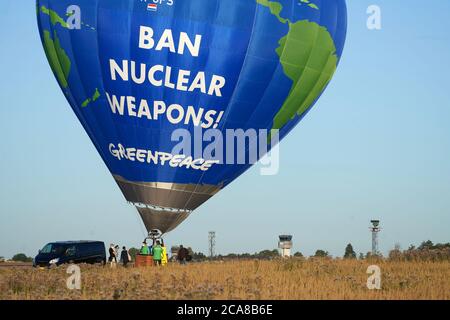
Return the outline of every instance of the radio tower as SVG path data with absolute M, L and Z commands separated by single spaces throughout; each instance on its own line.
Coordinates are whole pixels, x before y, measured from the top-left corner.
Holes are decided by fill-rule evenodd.
M 209 246 L 209 254 L 210 258 L 213 258 L 215 255 L 215 241 L 216 243 L 215 239 L 216 235 L 215 231 L 210 231 L 209 234 L 208 238 Z
M 372 234 L 372 255 L 377 255 L 379 254 L 378 247 L 378 233 L 379 233 L 381 229 L 379 226 L 380 221 L 378 220 L 371 220 L 372 225 L 369 229 L 371 230 Z

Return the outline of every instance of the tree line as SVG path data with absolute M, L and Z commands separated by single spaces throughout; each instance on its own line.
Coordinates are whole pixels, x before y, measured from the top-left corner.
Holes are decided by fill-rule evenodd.
M 428 240 L 423 242 L 417 247 L 411 244 L 406 250 L 402 250 L 398 244 L 388 253 L 387 259 L 394 261 L 413 261 L 417 260 L 426 261 L 437 261 L 450 260 L 450 243 L 438 243 L 434 244 L 432 241 Z M 265 259 L 270 260 L 279 257 L 279 252 L 277 249 L 269 250 L 264 250 L 252 254 L 248 253 L 232 253 L 225 255 L 219 254 L 212 258 L 207 256 L 201 252 L 195 252 L 191 247 L 187 247 L 189 253 L 194 261 L 243 259 Z M 365 254 L 359 253 L 358 257 L 351 244 L 349 243 L 345 248 L 343 258 L 346 259 L 357 259 L 383 258 L 382 254 L 374 255 L 370 252 Z M 23 253 L 18 253 L 12 257 L 11 261 L 18 262 L 30 262 L 34 259 Z M 332 258 L 328 251 L 319 248 L 311 257 L 316 258 Z M 131 248 L 129 252 L 133 260 L 140 250 L 136 248 Z M 292 257 L 299 258 L 305 258 L 301 252 L 295 252 Z M 0 262 L 4 262 L 6 259 L 0 255 Z

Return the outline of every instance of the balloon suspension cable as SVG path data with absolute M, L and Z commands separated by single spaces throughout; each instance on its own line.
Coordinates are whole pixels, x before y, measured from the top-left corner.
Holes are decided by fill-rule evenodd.
M 142 221 L 139 217 L 139 214 L 135 214 L 136 219 L 141 231 L 144 236 L 148 235 L 148 233 Z

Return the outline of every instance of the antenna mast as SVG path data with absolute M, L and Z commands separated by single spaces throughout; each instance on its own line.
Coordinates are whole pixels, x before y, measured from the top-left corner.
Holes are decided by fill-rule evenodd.
M 209 234 L 208 238 L 209 246 L 209 254 L 210 258 L 213 258 L 215 255 L 215 247 L 216 241 L 215 239 L 216 235 L 215 231 L 210 231 Z

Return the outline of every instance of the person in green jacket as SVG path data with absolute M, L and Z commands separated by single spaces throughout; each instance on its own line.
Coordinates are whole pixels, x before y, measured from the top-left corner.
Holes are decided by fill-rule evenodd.
M 153 247 L 153 256 L 154 264 L 158 266 L 159 265 L 161 265 L 162 256 L 163 252 L 163 249 L 160 244 L 160 241 L 157 241 L 156 244 L 157 245 Z
M 146 241 L 144 241 L 140 250 L 140 255 L 149 255 L 150 253 L 150 251 L 147 245 Z

